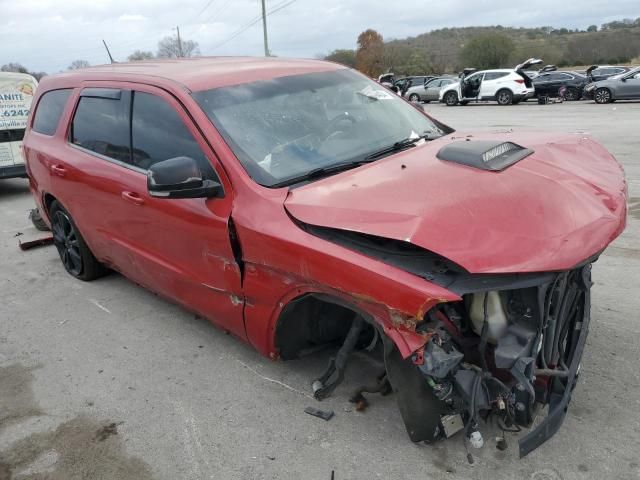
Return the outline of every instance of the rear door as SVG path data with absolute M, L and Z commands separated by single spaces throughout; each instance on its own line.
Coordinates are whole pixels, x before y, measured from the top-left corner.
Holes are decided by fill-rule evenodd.
M 503 78 L 510 74 L 507 72 L 486 72 L 482 81 L 479 92 L 479 98 L 491 98 L 495 97 L 496 93 L 499 89 L 502 77 Z
M 115 88 L 103 88 L 103 84 L 87 84 L 81 93 L 69 130 L 68 153 L 63 181 L 71 183 L 74 187 L 65 189 L 65 203 L 96 256 L 138 283 L 162 295 L 180 303 L 240 337 L 245 338 L 242 316 L 243 305 L 239 269 L 234 259 L 228 228 L 232 202 L 232 189 L 214 154 L 178 101 L 166 91 L 142 85 L 121 83 Z M 197 199 L 159 199 L 148 195 L 146 173 L 150 164 L 178 156 L 188 156 L 195 159 L 209 175 L 218 177 L 225 190 L 225 198 Z

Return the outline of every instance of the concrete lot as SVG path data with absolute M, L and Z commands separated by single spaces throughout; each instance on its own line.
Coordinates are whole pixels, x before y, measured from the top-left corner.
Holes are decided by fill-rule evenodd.
M 452 479 L 639 479 L 640 412 L 639 315 L 640 304 L 640 103 L 618 103 L 602 106 L 589 102 L 540 106 L 531 102 L 517 106 L 477 105 L 450 108 L 432 103 L 425 108 L 439 119 L 461 130 L 508 128 L 589 132 L 606 145 L 625 167 L 629 185 L 630 207 L 627 231 L 607 250 L 594 269 L 593 320 L 579 384 L 564 425 L 555 437 L 525 459 L 519 461 L 514 435 L 506 452 L 497 451 L 492 437 L 477 455 L 475 465 L 468 465 L 460 436 L 434 446 L 413 445 L 407 437 L 393 397 L 371 397 L 371 408 L 365 413 L 355 412 L 346 397 L 370 372 L 370 360 L 358 356 L 348 370 L 348 379 L 329 400 L 319 403 L 308 397 L 310 380 L 324 369 L 328 353 L 289 363 L 275 363 L 259 356 L 248 346 L 177 307 L 162 300 L 115 274 L 91 283 L 79 282 L 65 273 L 53 246 L 21 253 L 17 240 L 37 236 L 26 216 L 33 203 L 24 180 L 0 181 L 0 480 L 12 478 L 91 479 L 330 479 L 333 469 L 336 479 L 405 478 Z M 336 416 L 327 423 L 302 412 L 309 405 L 336 411 Z

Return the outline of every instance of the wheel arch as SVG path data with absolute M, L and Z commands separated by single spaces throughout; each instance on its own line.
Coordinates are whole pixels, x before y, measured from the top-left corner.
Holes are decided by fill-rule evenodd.
M 44 212 L 48 219 L 50 220 L 50 208 L 54 201 L 56 201 L 62 205 L 62 203 L 55 197 L 50 193 L 49 192 L 45 192 L 42 197 L 42 204 L 44 208 Z
M 502 86 L 504 87 L 501 87 L 497 90 L 495 96 L 497 100 L 498 95 L 499 97 L 500 92 L 507 91 L 511 94 L 512 97 L 512 101 L 515 96 L 515 95 L 513 91 L 510 87 Z
M 296 358 L 307 350 L 321 347 L 324 345 L 342 341 L 346 335 L 354 319 L 360 317 L 369 325 L 382 333 L 382 328 L 370 313 L 363 309 L 353 302 L 333 294 L 310 290 L 292 297 L 287 303 L 282 305 L 274 318 L 273 335 L 273 345 L 278 353 L 278 357 L 284 360 Z

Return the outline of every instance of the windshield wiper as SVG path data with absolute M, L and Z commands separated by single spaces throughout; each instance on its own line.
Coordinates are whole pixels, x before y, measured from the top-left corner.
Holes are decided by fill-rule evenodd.
M 417 137 L 410 137 L 396 142 L 389 146 L 383 148 L 372 153 L 365 157 L 365 160 L 373 160 L 389 154 L 401 151 L 415 146 L 416 143 L 423 139 L 428 140 L 432 139 L 429 134 L 427 134 Z
M 293 185 L 299 183 L 310 180 L 320 179 L 327 176 L 354 168 L 370 162 L 372 160 L 362 160 L 352 161 L 330 165 L 313 169 L 303 174 L 283 181 L 269 186 L 272 188 L 276 188 Z
M 392 145 L 367 155 L 364 159 L 357 160 L 334 164 L 323 167 L 318 167 L 298 176 L 290 178 L 274 184 L 270 185 L 270 188 L 278 188 L 292 185 L 306 181 L 314 180 L 329 176 L 333 174 L 352 169 L 371 162 L 385 155 L 406 149 L 414 146 L 419 141 L 423 139 L 430 140 L 438 137 L 432 137 L 430 133 L 417 137 L 409 138 L 396 142 Z

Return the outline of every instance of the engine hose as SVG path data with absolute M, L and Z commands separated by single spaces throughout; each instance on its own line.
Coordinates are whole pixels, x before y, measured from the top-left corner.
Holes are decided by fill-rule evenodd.
M 566 377 L 570 374 L 568 370 L 562 370 L 550 369 L 546 368 L 548 369 L 535 369 L 534 371 L 534 375 L 539 376 L 549 376 L 562 377 Z
M 555 278 L 549 290 L 548 298 L 546 300 L 545 305 L 545 309 L 544 313 L 543 322 L 539 331 L 541 335 L 545 333 L 542 345 L 540 347 L 540 356 L 543 368 L 548 368 L 545 356 L 544 342 L 546 339 L 546 334 L 545 330 L 547 329 L 549 323 L 549 319 L 550 309 L 555 289 L 560 278 L 561 274 L 558 274 Z
M 488 371 L 486 359 L 486 350 L 488 331 L 488 312 L 487 308 L 488 304 L 488 292 L 485 292 L 484 296 L 483 305 L 484 314 L 483 325 L 481 333 L 481 340 L 479 346 L 480 357 L 483 371 Z

